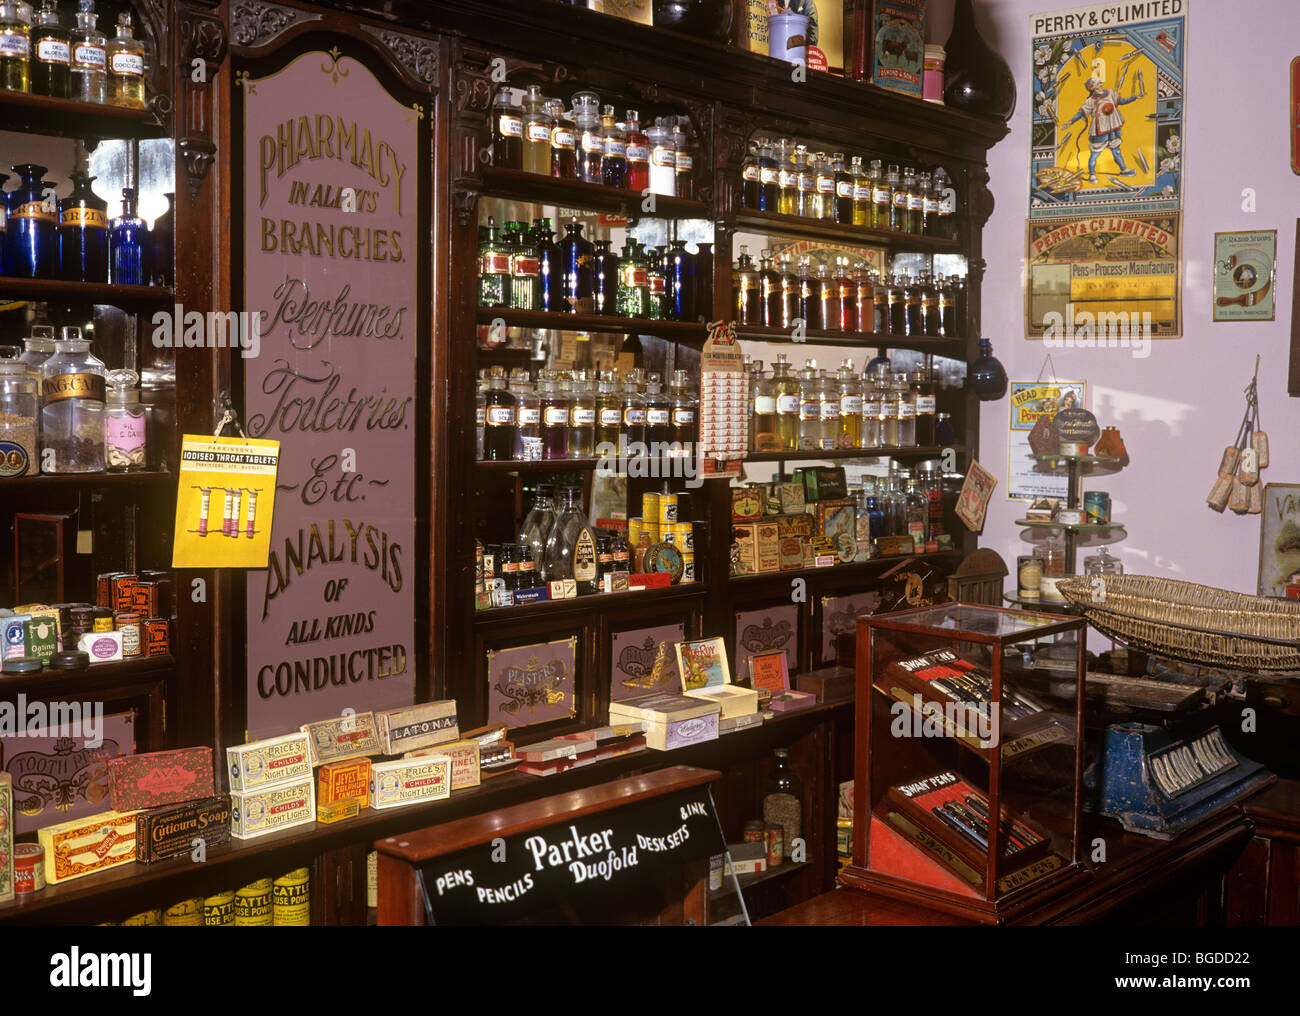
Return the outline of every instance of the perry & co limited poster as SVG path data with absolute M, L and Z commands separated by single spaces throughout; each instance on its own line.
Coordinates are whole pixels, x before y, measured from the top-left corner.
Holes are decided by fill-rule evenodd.
M 244 360 L 247 434 L 282 442 L 268 568 L 247 573 L 247 708 L 249 737 L 267 736 L 342 713 L 394 707 L 413 701 L 417 570 L 415 529 L 416 353 L 419 246 L 418 188 L 422 112 L 394 99 L 367 66 L 336 48 L 293 56 L 279 71 L 242 78 L 244 161 L 244 294 L 246 310 L 261 312 L 261 355 Z
M 1032 93 L 1026 325 L 1029 338 L 1062 338 L 1066 345 L 1127 338 L 1135 332 L 1153 338 L 1181 336 L 1181 207 L 1184 143 L 1185 0 L 1150 0 L 1075 7 L 1031 15 Z

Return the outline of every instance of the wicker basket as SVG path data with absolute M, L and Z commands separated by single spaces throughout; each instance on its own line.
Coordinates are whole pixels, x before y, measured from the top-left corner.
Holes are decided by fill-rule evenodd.
M 1078 576 L 1060 582 L 1059 589 L 1069 602 L 1080 608 L 1089 623 L 1113 639 L 1142 650 L 1191 663 L 1259 673 L 1300 673 L 1300 602 L 1259 597 L 1176 580 L 1144 576 L 1120 576 Z

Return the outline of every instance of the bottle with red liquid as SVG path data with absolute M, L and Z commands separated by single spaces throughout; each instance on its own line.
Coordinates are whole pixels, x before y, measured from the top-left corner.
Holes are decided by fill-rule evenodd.
M 649 187 L 649 169 L 650 151 L 648 138 L 641 128 L 639 121 L 639 114 L 637 110 L 629 109 L 626 114 L 626 128 L 627 188 L 636 191 L 646 191 Z

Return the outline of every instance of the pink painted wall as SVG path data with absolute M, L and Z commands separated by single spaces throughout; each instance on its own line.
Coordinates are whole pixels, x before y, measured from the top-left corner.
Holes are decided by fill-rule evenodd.
M 1259 353 L 1261 417 L 1271 438 L 1272 464 L 1263 474 L 1265 482 L 1300 482 L 1300 401 L 1286 395 L 1296 217 L 1300 215 L 1300 179 L 1291 172 L 1287 133 L 1288 65 L 1299 53 L 1296 0 L 1255 0 L 1245 17 L 1241 6 L 1228 0 L 1189 0 L 1185 145 L 1183 338 L 1154 342 L 1148 359 L 1133 359 L 1130 350 L 1052 349 L 1057 377 L 1089 381 L 1089 406 L 1101 423 L 1119 426 L 1133 463 L 1126 471 L 1085 483 L 1084 487 L 1110 490 L 1116 520 L 1127 526 L 1128 538 L 1113 545 L 1128 573 L 1174 577 L 1253 593 L 1257 587 L 1260 517 L 1214 513 L 1205 503 L 1223 448 L 1234 439 L 1244 408 L 1243 393 Z M 977 18 L 984 36 L 1007 60 L 1016 76 L 1019 98 L 1009 136 L 990 152 L 989 167 L 997 207 L 985 233 L 984 330 L 1012 380 L 1037 377 L 1047 349 L 1024 338 L 1024 267 L 1027 200 L 1029 15 L 1067 7 L 1047 0 L 976 0 Z M 1273 323 L 1211 323 L 1210 288 L 1214 232 L 1247 229 L 1278 229 L 1278 309 Z M 1015 522 L 1024 504 L 1006 500 L 1008 404 L 1007 398 L 983 405 L 980 461 L 1000 479 L 981 542 L 1009 560 L 1029 551 Z M 940 0 L 936 6 L 934 41 L 945 41 L 951 0 Z M 1255 189 L 1256 212 L 1242 211 L 1242 189 Z

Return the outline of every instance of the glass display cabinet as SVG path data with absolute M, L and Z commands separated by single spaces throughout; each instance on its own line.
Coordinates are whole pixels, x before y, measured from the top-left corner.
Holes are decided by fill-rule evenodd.
M 839 882 L 984 922 L 1001 923 L 1086 878 L 1080 843 L 1085 626 L 1082 620 L 980 605 L 950 603 L 858 619 L 854 859 L 841 873 Z

